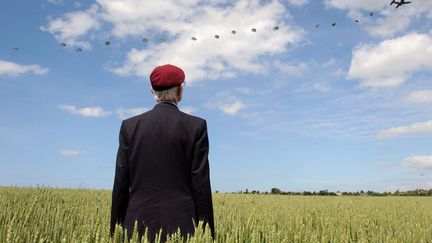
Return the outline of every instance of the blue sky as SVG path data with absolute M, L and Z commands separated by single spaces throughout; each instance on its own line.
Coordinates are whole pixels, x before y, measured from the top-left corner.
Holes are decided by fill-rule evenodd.
M 186 73 L 186 88 L 180 107 L 185 112 L 205 118 L 208 124 L 212 189 L 222 191 L 254 190 L 269 191 L 273 186 L 288 191 L 319 190 L 361 190 L 390 191 L 432 187 L 432 85 L 431 81 L 432 67 L 432 2 L 420 1 L 395 9 L 385 1 L 326 0 L 322 1 L 255 1 L 193 0 L 156 2 L 127 0 L 67 1 L 58 0 L 32 1 L 17 0 L 0 2 L 0 27 L 3 33 L 0 43 L 0 164 L 0 185 L 112 188 L 119 127 L 122 119 L 150 110 L 155 103 L 150 93 L 148 76 L 155 66 L 168 63 L 182 67 Z

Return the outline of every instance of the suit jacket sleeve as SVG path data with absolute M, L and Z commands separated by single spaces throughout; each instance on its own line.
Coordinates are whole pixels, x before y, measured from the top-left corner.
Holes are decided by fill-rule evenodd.
M 117 223 L 123 226 L 126 212 L 127 206 L 129 199 L 129 184 L 128 161 L 128 149 L 127 134 L 125 128 L 124 121 L 123 121 L 120 129 L 119 140 L 119 144 L 116 161 L 115 175 L 112 196 L 111 220 L 110 229 L 111 235 L 113 235 L 115 230 L 115 226 Z
M 204 226 L 208 223 L 213 239 L 214 239 L 215 230 L 214 227 L 214 218 L 213 211 L 211 190 L 209 168 L 208 154 L 209 150 L 209 146 L 206 122 L 204 122 L 200 128 L 197 135 L 194 146 L 194 152 L 192 164 L 192 169 L 191 174 L 192 180 L 193 194 L 195 203 L 196 211 L 196 215 L 198 219 L 204 221 Z

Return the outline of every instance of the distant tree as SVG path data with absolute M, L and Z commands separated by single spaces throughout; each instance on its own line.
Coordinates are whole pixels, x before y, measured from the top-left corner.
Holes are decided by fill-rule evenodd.
M 271 191 L 272 194 L 281 194 L 281 190 L 277 188 L 272 188 Z
M 247 188 L 246 187 L 245 194 L 248 194 L 249 192 Z
M 215 193 L 219 193 L 218 189 L 217 191 L 216 189 Z
M 416 191 L 408 191 L 404 193 L 404 196 L 417 196 L 418 195 Z
M 318 195 L 323 196 L 324 196 L 329 194 L 327 189 L 323 190 L 320 190 L 318 194 Z

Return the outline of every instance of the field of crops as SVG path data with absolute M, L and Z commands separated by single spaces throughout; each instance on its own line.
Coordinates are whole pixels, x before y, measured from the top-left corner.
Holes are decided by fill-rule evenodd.
M 428 197 L 333 197 L 226 194 L 219 193 L 213 195 L 216 230 L 216 242 L 432 242 L 432 198 Z M 0 242 L 110 242 L 109 231 L 111 192 L 107 190 L 27 188 L 0 187 Z M 210 242 L 207 230 L 205 235 L 199 232 L 189 242 Z M 116 232 L 115 241 L 121 241 L 121 232 Z M 176 242 L 180 239 L 174 237 L 169 242 Z

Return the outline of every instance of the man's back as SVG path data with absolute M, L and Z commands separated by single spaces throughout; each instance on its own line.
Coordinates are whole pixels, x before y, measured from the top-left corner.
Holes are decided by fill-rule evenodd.
M 214 232 L 213 213 L 209 175 L 208 154 L 208 141 L 206 123 L 203 119 L 191 116 L 179 111 L 176 105 L 168 102 L 159 102 L 152 111 L 127 119 L 122 124 L 120 134 L 120 144 L 117 158 L 115 182 L 113 192 L 113 201 L 111 229 L 116 222 L 123 223 L 130 234 L 135 222 L 133 221 L 138 220 L 139 231 L 142 235 L 144 228 L 148 226 L 151 241 L 160 228 L 164 229 L 164 238 L 166 233 L 173 233 L 179 226 L 183 233 L 193 233 L 193 220 L 202 219 L 209 223 L 213 236 Z

